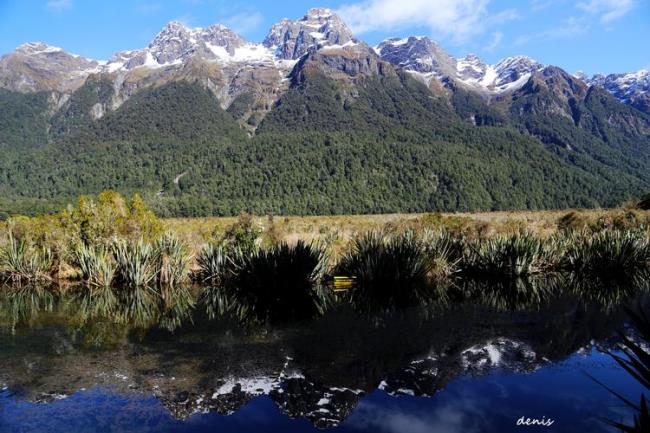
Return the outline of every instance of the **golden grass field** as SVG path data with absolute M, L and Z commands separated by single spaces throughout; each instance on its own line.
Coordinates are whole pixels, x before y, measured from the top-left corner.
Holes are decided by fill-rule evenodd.
M 349 240 L 357 234 L 372 230 L 387 230 L 443 228 L 470 236 L 488 236 L 513 234 L 524 230 L 543 236 L 549 236 L 557 231 L 563 218 L 572 213 L 571 223 L 578 226 L 600 225 L 605 226 L 650 226 L 650 211 L 619 209 L 596 209 L 584 210 L 572 209 L 537 211 L 510 211 L 463 213 L 389 214 L 377 215 L 297 216 L 253 216 L 254 221 L 262 228 L 265 236 L 271 231 L 275 239 L 292 243 L 298 240 L 313 241 L 324 241 L 336 251 L 345 246 Z M 163 220 L 165 229 L 175 233 L 194 249 L 220 234 L 237 221 L 237 217 L 208 217 L 206 218 L 175 218 Z

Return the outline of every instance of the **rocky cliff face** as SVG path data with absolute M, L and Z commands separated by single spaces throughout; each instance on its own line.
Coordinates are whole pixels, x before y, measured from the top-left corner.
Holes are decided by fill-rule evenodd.
M 342 46 L 351 42 L 357 42 L 351 31 L 343 21 L 332 10 L 319 8 L 308 10 L 306 15 L 299 20 L 294 21 L 286 19 L 272 26 L 265 40 L 263 45 L 273 51 L 278 59 L 289 60 L 297 60 L 309 51 L 327 46 Z
M 75 90 L 82 85 L 88 75 L 100 72 L 101 66 L 99 62 L 68 53 L 62 49 L 41 43 L 27 43 L 17 48 L 14 52 L 4 56 L 0 60 L 0 87 L 14 91 L 25 92 L 51 91 L 70 92 Z

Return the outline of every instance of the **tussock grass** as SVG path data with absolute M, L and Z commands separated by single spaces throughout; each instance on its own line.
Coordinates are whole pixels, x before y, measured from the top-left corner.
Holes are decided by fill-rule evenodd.
M 50 280 L 50 274 L 53 268 L 54 262 L 52 251 L 48 248 L 37 248 L 29 247 L 27 243 L 24 239 L 16 239 L 10 231 L 6 244 L 0 250 L 0 276 L 4 276 L 4 279 L 19 283 Z
M 281 320 L 289 318 L 306 318 L 323 313 L 328 304 L 328 297 L 320 286 L 327 267 L 327 257 L 322 247 L 316 244 L 310 244 L 300 241 L 293 245 L 282 242 L 268 248 L 258 249 L 247 254 L 240 251 L 231 252 L 231 257 L 218 248 L 205 251 L 213 260 L 209 261 L 210 271 L 204 275 L 218 275 L 215 280 L 220 284 L 206 289 L 203 297 L 208 309 L 208 313 L 213 316 L 218 312 L 232 312 L 241 319 L 251 318 L 259 320 Z
M 557 269 L 561 252 L 561 242 L 553 238 L 545 239 L 526 233 L 504 237 L 497 237 L 472 241 L 467 244 L 462 261 L 462 272 L 475 276 L 498 277 L 522 277 L 541 273 L 547 271 Z
M 75 249 L 75 260 L 77 265 L 81 271 L 83 281 L 90 286 L 109 287 L 113 280 L 115 273 L 115 263 L 109 249 L 103 246 L 88 246 L 81 244 Z
M 650 240 L 645 232 L 626 230 L 604 230 L 596 233 L 591 233 L 586 231 L 574 232 L 568 236 L 566 250 L 563 257 L 565 268 L 576 273 L 615 277 L 625 275 L 630 275 L 647 269 L 650 265 Z
M 336 274 L 354 278 L 358 286 L 353 292 L 353 296 L 358 300 L 369 299 L 382 304 L 394 303 L 399 304 L 408 304 L 423 298 L 421 292 L 427 288 L 433 266 L 432 255 L 438 252 L 428 251 L 426 245 L 414 232 L 410 231 L 395 235 L 386 235 L 380 232 L 373 231 L 354 239 L 349 250 L 343 254 L 335 269 Z
M 210 243 L 204 247 L 198 255 L 196 260 L 198 269 L 192 276 L 195 281 L 203 283 L 218 284 L 225 282 L 233 269 L 234 263 L 232 259 L 232 252 L 225 245 Z
M 123 240 L 116 241 L 113 247 L 113 252 L 117 266 L 115 276 L 118 284 L 128 287 L 145 287 L 153 284 L 158 274 L 156 267 L 156 255 L 152 246 L 141 239 L 137 241 Z
M 167 233 L 157 241 L 154 248 L 155 252 L 155 266 L 157 273 L 158 282 L 160 286 L 166 286 L 177 287 L 188 280 L 189 265 L 191 258 L 184 243 L 179 240 L 173 233 Z

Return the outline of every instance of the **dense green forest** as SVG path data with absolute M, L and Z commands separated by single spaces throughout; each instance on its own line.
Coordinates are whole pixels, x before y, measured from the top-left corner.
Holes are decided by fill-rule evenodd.
M 325 214 L 525 209 L 614 206 L 650 188 L 650 154 L 647 136 L 622 133 L 605 120 L 613 112 L 630 109 L 595 94 L 575 109 L 582 113 L 580 122 L 557 116 L 537 116 L 521 106 L 543 105 L 548 95 L 534 93 L 513 103 L 509 113 L 488 106 L 479 98 L 458 89 L 450 100 L 433 94 L 421 83 L 405 75 L 365 78 L 356 84 L 356 95 L 346 94 L 336 82 L 315 73 L 285 92 L 251 138 L 236 119 L 245 109 L 245 96 L 226 112 L 212 93 L 198 84 L 181 81 L 137 93 L 116 111 L 109 111 L 97 121 L 88 114 L 91 106 L 108 101 L 110 88 L 101 79 L 90 80 L 54 114 L 47 115 L 48 95 L 0 92 L 0 216 L 18 213 L 36 213 L 57 210 L 77 196 L 112 189 L 125 193 L 139 192 L 161 216 L 233 215 L 242 211 L 282 214 Z

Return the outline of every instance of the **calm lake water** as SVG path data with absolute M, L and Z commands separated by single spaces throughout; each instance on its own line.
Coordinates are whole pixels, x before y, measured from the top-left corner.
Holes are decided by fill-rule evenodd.
M 644 389 L 604 352 L 615 347 L 618 331 L 624 330 L 627 318 L 620 305 L 589 303 L 574 296 L 559 296 L 533 306 L 503 308 L 499 303 L 466 302 L 381 312 L 358 312 L 349 305 L 339 305 L 315 320 L 277 325 L 246 323 L 225 317 L 209 320 L 198 306 L 173 332 L 154 324 L 120 324 L 79 313 L 84 309 L 75 303 L 33 295 L 19 303 L 3 297 L 0 312 L 0 432 L 313 432 L 317 431 L 418 433 L 423 432 L 613 432 L 599 417 L 630 421 L 631 413 L 589 374 L 636 402 Z M 554 420 L 550 427 L 516 425 L 520 417 Z M 650 304 L 644 297 L 626 304 Z

